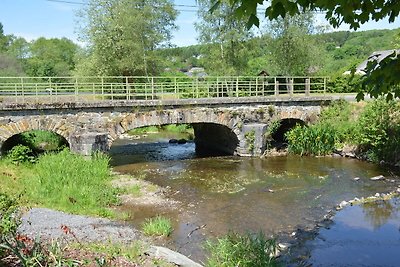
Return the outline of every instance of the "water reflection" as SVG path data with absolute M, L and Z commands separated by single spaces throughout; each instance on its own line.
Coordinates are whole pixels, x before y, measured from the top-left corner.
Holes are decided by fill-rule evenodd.
M 304 265 L 321 266 L 399 266 L 400 258 L 400 231 L 399 233 L 400 222 L 399 218 L 400 214 L 400 199 L 398 198 L 388 201 L 375 203 L 370 203 L 367 205 L 348 207 L 336 215 L 333 219 L 333 223 L 330 229 L 322 229 L 316 239 L 308 242 L 305 245 L 310 256 Z

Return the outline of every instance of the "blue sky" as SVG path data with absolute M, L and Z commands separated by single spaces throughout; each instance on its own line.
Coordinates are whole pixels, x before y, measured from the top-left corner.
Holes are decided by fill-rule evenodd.
M 78 39 L 78 35 L 76 27 L 77 22 L 76 11 L 82 6 L 74 4 L 52 2 L 47 0 L 0 0 L 0 22 L 3 24 L 5 33 L 23 37 L 29 40 L 35 39 L 42 36 L 47 38 L 58 37 L 66 37 L 76 42 Z M 182 10 L 176 22 L 180 29 L 174 35 L 173 44 L 180 46 L 195 44 L 197 35 L 193 24 L 196 20 L 196 12 L 187 11 L 196 9 L 191 7 L 185 7 L 195 5 L 195 0 L 175 0 L 178 9 Z M 385 20 L 378 22 L 370 22 L 363 25 L 360 30 L 379 29 L 391 29 L 400 27 L 400 17 L 393 23 L 389 23 Z M 84 2 L 87 0 L 64 0 L 74 2 Z M 344 24 L 340 29 L 349 29 Z

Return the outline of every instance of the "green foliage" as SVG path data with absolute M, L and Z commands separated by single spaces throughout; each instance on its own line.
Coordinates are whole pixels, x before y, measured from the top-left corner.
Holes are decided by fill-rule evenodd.
M 75 67 L 75 55 L 79 47 L 70 40 L 66 38 L 59 39 L 57 38 L 48 39 L 41 37 L 30 44 L 29 50 L 30 56 L 27 61 L 27 67 L 26 71 L 28 75 L 38 77 L 61 76 L 67 76 L 71 75 L 72 71 Z
M 108 208 L 112 205 L 118 204 L 117 189 L 113 188 L 110 183 L 111 177 L 109 169 L 109 158 L 102 154 L 97 154 L 91 159 L 86 159 L 82 156 L 73 154 L 66 149 L 57 154 L 46 154 L 40 157 L 37 163 L 33 167 L 32 174 L 22 178 L 25 188 L 29 188 L 26 194 L 30 200 L 39 204 L 70 212 L 82 214 L 94 214 L 108 217 L 113 215 Z
M 399 14 L 400 6 L 400 2 L 388 0 L 382 1 L 369 1 L 368 4 L 361 1 L 354 2 L 345 2 L 326 0 L 299 0 L 295 1 L 289 0 L 273 0 L 267 3 L 259 0 L 229 0 L 230 4 L 235 7 L 238 16 L 247 18 L 249 28 L 253 25 L 259 26 L 257 7 L 262 4 L 264 9 L 266 7 L 265 16 L 271 20 L 276 19 L 280 17 L 284 18 L 288 15 L 292 16 L 296 14 L 299 14 L 305 10 L 315 10 L 326 11 L 326 17 L 331 25 L 337 28 L 343 23 L 349 24 L 352 29 L 356 30 L 362 24 L 370 20 L 378 20 L 387 19 L 392 23 Z M 215 6 L 227 2 L 223 0 L 214 0 Z M 336 7 L 340 3 L 340 8 Z
M 305 126 L 298 126 L 287 132 L 285 136 L 288 142 L 288 152 L 303 155 L 318 155 L 316 156 L 325 155 L 331 153 L 334 151 L 337 138 L 335 129 L 331 125 L 323 123 L 320 123 L 309 127 Z
M 15 233 L 19 224 L 17 213 L 18 206 L 17 205 L 17 200 L 4 193 L 0 192 L 0 241 L 2 242 L 6 236 L 10 235 Z M 1 249 L 0 251 L 0 256 L 1 254 Z
M 361 146 L 363 150 L 367 152 L 369 159 L 373 161 L 379 161 L 383 160 L 389 163 L 396 163 L 400 161 L 400 107 L 399 103 L 392 101 L 387 102 L 387 101 L 381 99 L 376 101 L 369 103 L 361 114 L 358 123 L 359 134 L 358 137 L 358 142 Z
M 214 75 L 239 75 L 246 67 L 249 55 L 249 43 L 244 43 L 251 37 L 251 33 L 247 31 L 245 21 L 238 19 L 233 12 L 234 8 L 226 4 L 222 4 L 211 13 L 209 11 L 211 7 L 210 1 L 201 0 L 197 1 L 199 5 L 199 16 L 201 21 L 195 24 L 196 28 L 199 33 L 199 39 L 202 44 L 208 44 L 202 52 L 203 56 L 202 61 L 207 64 L 207 71 Z
M 21 132 L 22 142 L 34 151 L 38 151 L 42 150 L 49 151 L 53 151 L 63 149 L 67 144 L 65 139 L 61 136 L 55 133 L 48 131 L 37 130 L 34 130 L 22 133 Z
M 167 44 L 172 37 L 172 32 L 176 27 L 174 23 L 177 13 L 171 0 L 155 0 L 147 1 L 125 0 L 89 0 L 81 15 L 85 24 L 82 30 L 82 37 L 88 44 L 87 57 L 82 57 L 77 72 L 78 74 L 127 76 L 140 75 L 151 75 L 159 72 L 157 63 L 161 61 L 155 50 Z
M 17 165 L 23 163 L 33 163 L 35 162 L 35 158 L 32 151 L 28 146 L 22 145 L 15 145 L 7 154 L 7 158 L 12 162 Z
M 142 229 L 145 235 L 154 236 L 169 236 L 172 232 L 173 230 L 170 219 L 159 216 L 156 217 L 148 219 L 146 219 L 145 223 L 143 223 L 142 228 Z
M 353 79 L 350 75 L 345 75 L 339 74 L 338 76 L 331 78 L 327 84 L 327 92 L 338 93 L 352 93 L 357 92 L 357 85 L 358 87 L 360 81 L 360 77 L 356 75 Z
M 320 123 L 329 125 L 335 129 L 336 139 L 336 145 L 346 143 L 352 144 L 356 142 L 356 136 L 358 132 L 357 127 L 357 119 L 356 117 L 358 112 L 357 107 L 344 100 L 338 100 L 331 103 L 329 107 L 323 109 L 320 116 Z
M 307 75 L 314 73 L 322 66 L 323 58 L 320 52 L 323 49 L 317 43 L 315 39 L 310 35 L 314 29 L 314 18 L 313 13 L 309 12 L 301 15 L 288 16 L 270 23 L 271 24 L 270 28 L 271 34 L 275 38 L 271 45 L 271 59 L 272 63 L 275 67 L 276 75 L 290 76 Z
M 211 255 L 208 259 L 206 266 L 211 267 L 235 267 L 239 266 L 244 267 L 257 267 L 278 266 L 278 264 L 273 256 L 277 250 L 276 242 L 272 239 L 267 239 L 261 231 L 259 234 L 255 235 L 250 234 L 242 235 L 235 233 L 230 233 L 223 237 L 215 241 L 207 241 L 206 248 Z
M 18 266 L 27 267 L 59 266 L 71 267 L 74 266 L 82 266 L 82 262 L 76 260 L 70 259 L 64 257 L 62 252 L 61 245 L 58 243 L 54 242 L 48 245 L 42 242 L 38 239 L 33 240 L 27 236 L 21 235 L 16 234 L 9 238 L 4 239 L 2 243 L 0 243 L 0 247 L 6 249 L 10 255 L 11 261 L 6 259 L 6 263 L 13 264 L 12 261 L 20 262 Z
M 255 146 L 255 131 L 253 130 L 248 132 L 245 135 L 245 139 L 248 150 L 253 153 Z

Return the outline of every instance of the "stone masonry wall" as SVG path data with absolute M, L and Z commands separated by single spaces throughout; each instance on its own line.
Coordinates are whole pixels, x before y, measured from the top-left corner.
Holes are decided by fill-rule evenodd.
M 233 154 L 242 155 L 259 155 L 263 153 L 265 148 L 264 134 L 270 122 L 287 118 L 299 119 L 307 123 L 311 123 L 317 119 L 321 109 L 320 102 L 292 102 L 271 104 L 249 104 L 245 105 L 231 104 L 225 104 L 221 106 L 208 107 L 200 106 L 160 106 L 150 107 L 114 106 L 108 107 L 104 104 L 100 107 L 91 106 L 87 108 L 83 107 L 65 106 L 54 108 L 31 109 L 16 107 L 9 109 L 0 106 L 0 146 L 11 136 L 30 130 L 44 130 L 54 132 L 62 136 L 69 142 L 71 150 L 84 155 L 89 155 L 95 150 L 107 151 L 119 136 L 129 130 L 145 126 L 172 124 L 178 123 L 197 124 L 197 135 L 203 136 L 202 141 L 207 140 L 204 136 L 209 136 L 210 144 L 231 142 L 236 142 L 237 146 Z M 221 127 L 220 135 L 215 132 L 217 128 L 200 126 L 202 123 L 213 124 Z M 254 139 L 248 136 L 254 131 Z M 227 143 L 226 149 L 233 150 Z M 206 132 L 212 128 L 214 132 Z M 213 141 L 213 135 L 218 137 Z M 253 142 L 253 144 L 249 144 L 249 139 Z M 207 141 L 202 143 L 207 146 Z

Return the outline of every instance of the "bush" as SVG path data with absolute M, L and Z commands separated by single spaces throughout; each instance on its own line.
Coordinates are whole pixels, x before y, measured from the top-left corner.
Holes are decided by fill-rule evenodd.
M 381 99 L 370 103 L 369 103 L 361 114 L 358 123 L 358 142 L 363 150 L 367 153 L 369 159 L 376 162 L 383 160 L 390 163 L 397 163 L 400 159 L 400 105 L 394 101 L 386 101 Z
M 19 224 L 18 220 L 16 216 L 17 206 L 17 200 L 3 193 L 0 193 L 0 240 L 6 236 L 15 233 L 17 228 Z
M 274 257 L 277 248 L 275 240 L 271 239 L 266 239 L 265 235 L 261 231 L 258 235 L 247 234 L 242 236 L 236 233 L 231 233 L 215 241 L 206 241 L 206 248 L 211 255 L 208 259 L 206 266 L 213 267 L 218 267 L 222 266 L 227 267 L 257 267 L 278 266 L 278 265 Z
M 35 158 L 33 154 L 33 152 L 28 146 L 20 145 L 16 145 L 18 146 L 14 146 L 7 154 L 7 157 L 15 164 L 28 163 L 26 162 L 33 163 L 35 162 Z
M 354 76 L 354 78 L 351 78 L 351 75 L 339 75 L 339 76 L 332 78 L 327 84 L 327 91 L 333 93 L 352 93 L 357 92 L 357 89 L 361 79 L 359 76 Z

